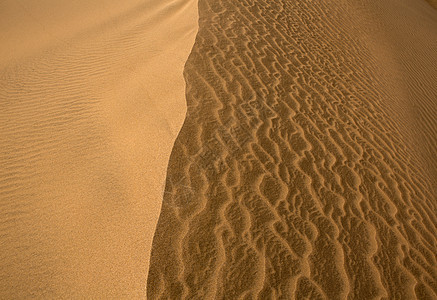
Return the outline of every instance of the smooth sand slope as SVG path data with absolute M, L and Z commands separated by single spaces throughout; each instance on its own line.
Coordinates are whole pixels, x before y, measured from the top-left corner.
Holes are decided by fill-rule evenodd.
M 182 72 L 197 31 L 197 4 L 196 0 L 62 1 L 0 0 L 0 299 L 40 298 L 45 299 L 73 298 L 90 299 L 144 298 L 148 263 L 152 239 L 161 206 L 166 170 L 172 146 L 181 126 L 186 112 L 185 85 Z
M 153 244 L 148 283 L 148 299 L 437 299 L 437 209 L 436 205 L 437 151 L 437 11 L 425 0 L 367 1 L 199 0 L 199 32 L 185 68 L 188 110 L 186 120 L 176 141 L 169 163 L 165 197 Z

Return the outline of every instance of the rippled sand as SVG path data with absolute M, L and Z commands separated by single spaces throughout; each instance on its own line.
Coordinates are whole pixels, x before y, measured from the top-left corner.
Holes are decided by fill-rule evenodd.
M 358 1 L 206 0 L 199 0 L 199 32 L 185 68 L 188 112 L 170 158 L 162 210 L 153 243 L 147 294 L 150 299 L 437 299 L 437 210 L 436 205 L 437 149 L 437 11 L 425 1 L 416 0 Z
M 193 44 L 197 29 L 197 0 L 63 1 L 23 1 L 8 0 L 0 2 L 0 299 L 20 299 L 29 298 L 52 299 L 66 298 L 99 299 L 144 298 L 151 243 L 161 205 L 168 159 L 186 112 L 183 68 Z

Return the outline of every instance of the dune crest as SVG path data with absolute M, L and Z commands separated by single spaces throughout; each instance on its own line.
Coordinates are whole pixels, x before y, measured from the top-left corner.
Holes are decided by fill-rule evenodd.
M 1 39 L 0 51 L 0 299 L 44 298 L 130 299 L 144 297 L 151 244 L 161 205 L 167 165 L 172 146 L 184 119 L 186 108 L 183 67 L 192 47 L 197 30 L 197 4 L 196 0 L 63 1 L 46 0 L 42 1 L 1 1 L 0 6 Z
M 188 109 L 186 120 L 175 143 L 169 162 L 164 200 L 153 244 L 148 283 L 148 299 L 433 299 L 437 298 L 436 265 L 437 241 L 436 172 L 436 69 L 437 12 L 424 1 L 401 1 L 387 1 L 383 4 L 370 1 L 331 1 L 199 0 L 199 32 L 185 68 Z

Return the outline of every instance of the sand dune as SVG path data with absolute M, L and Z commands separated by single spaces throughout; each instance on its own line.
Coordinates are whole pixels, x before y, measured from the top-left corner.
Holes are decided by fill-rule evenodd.
M 160 209 L 167 165 L 172 146 L 185 116 L 185 83 L 182 75 L 183 67 L 193 44 L 197 28 L 197 2 L 189 0 L 71 1 L 6 1 L 0 3 L 0 262 L 0 299 L 40 298 L 45 299 L 74 298 L 99 299 L 144 298 L 148 263 L 152 239 Z
M 437 299 L 436 263 L 437 243 L 436 185 L 437 91 L 437 12 L 426 1 L 331 1 L 199 0 L 199 32 L 185 68 L 188 113 L 171 154 L 162 209 L 153 243 L 147 291 L 148 299 Z
M 367 1 L 198 0 L 60 1 L 5 1 L 0 2 L 0 298 L 89 298 L 93 299 L 146 298 L 158 299 L 437 299 L 437 84 L 437 6 L 435 0 Z

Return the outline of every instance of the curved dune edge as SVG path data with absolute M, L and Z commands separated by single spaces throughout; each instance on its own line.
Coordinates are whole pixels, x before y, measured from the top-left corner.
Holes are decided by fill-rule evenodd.
M 424 1 L 359 1 L 352 4 L 347 1 L 324 1 L 199 0 L 199 29 L 194 46 L 185 67 L 188 108 L 187 117 L 175 143 L 169 162 L 165 195 L 154 239 L 147 288 L 147 299 L 433 299 L 437 297 L 436 267 L 437 239 L 436 191 L 437 86 L 435 43 L 437 39 L 437 13 Z
M 197 30 L 197 4 L 196 0 L 62 1 L 3 1 L 0 5 L 1 41 L 0 54 L 0 299 L 42 298 L 127 299 L 144 298 L 151 245 L 161 205 L 167 165 L 171 150 L 186 113 L 185 87 L 183 67 L 192 47 Z

